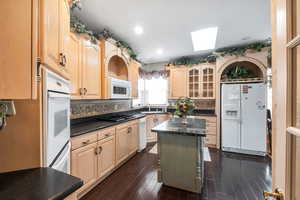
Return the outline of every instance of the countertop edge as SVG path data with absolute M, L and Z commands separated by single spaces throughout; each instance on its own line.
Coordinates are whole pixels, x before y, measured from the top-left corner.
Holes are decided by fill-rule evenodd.
M 171 131 L 166 131 L 151 129 L 152 132 L 160 133 L 169 134 L 171 134 L 183 135 L 190 136 L 201 137 L 205 137 L 208 135 L 205 133 L 193 133 L 187 132 Z
M 123 123 L 124 123 L 136 120 L 141 119 L 147 116 L 141 116 L 139 117 L 138 117 L 131 119 L 118 122 L 112 122 L 112 124 L 95 128 L 87 129 L 83 131 L 81 131 L 78 133 L 71 133 L 71 138 L 72 138 L 86 134 L 101 130 L 111 127 L 119 125 Z

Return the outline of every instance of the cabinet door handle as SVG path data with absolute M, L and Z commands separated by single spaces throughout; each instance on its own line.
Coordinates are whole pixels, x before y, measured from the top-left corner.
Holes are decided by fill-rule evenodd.
M 112 135 L 110 134 L 105 134 L 105 137 L 110 137 Z
M 86 145 L 90 143 L 90 140 L 85 140 L 87 141 L 83 141 L 82 144 Z
M 80 95 L 84 95 L 84 90 L 85 89 L 81 88 L 79 90 Z
M 127 131 L 128 134 L 131 133 L 132 129 L 132 127 L 128 127 L 128 133 Z
M 96 146 L 95 151 L 95 155 L 98 155 L 99 154 L 98 149 Z
M 102 150 L 102 146 L 101 146 L 98 148 L 99 150 L 98 154 L 101 154 L 103 149 Z
M 60 53 L 59 56 L 59 64 L 64 67 L 65 65 L 65 55 L 62 53 Z
M 88 94 L 87 93 L 87 88 L 84 88 L 84 95 Z
M 67 62 L 66 55 L 63 55 L 63 61 L 64 65 L 62 66 L 66 66 Z

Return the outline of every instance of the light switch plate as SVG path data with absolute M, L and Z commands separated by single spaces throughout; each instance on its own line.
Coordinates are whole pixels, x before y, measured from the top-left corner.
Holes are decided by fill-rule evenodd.
M 1 105 L 4 105 L 5 111 L 4 109 L 6 116 L 10 117 L 8 116 L 12 116 L 16 115 L 16 110 L 14 105 L 14 101 L 10 100 L 5 101 L 7 100 L 2 101 L 4 100 L 0 100 L 0 112 L 4 110 L 1 109 L 3 109 Z

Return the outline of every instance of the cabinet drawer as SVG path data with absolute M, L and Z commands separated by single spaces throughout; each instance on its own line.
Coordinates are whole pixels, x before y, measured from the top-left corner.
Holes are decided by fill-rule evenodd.
M 122 129 L 130 126 L 134 124 L 135 123 L 137 122 L 135 121 L 129 121 L 131 122 L 122 123 L 122 124 L 117 126 L 117 129 Z
M 217 119 L 216 117 L 201 116 L 194 116 L 198 119 L 203 119 L 207 120 L 208 123 L 216 123 Z
M 210 145 L 216 145 L 217 141 L 216 140 L 216 136 L 214 135 L 207 135 L 204 139 L 205 144 Z
M 72 149 L 72 150 L 77 149 L 84 146 L 88 145 L 92 143 L 97 142 L 97 132 L 92 132 L 94 133 L 87 134 L 80 136 L 75 137 L 71 139 Z
M 112 128 L 110 128 L 102 130 L 98 132 L 98 140 L 102 140 L 103 139 L 108 138 L 115 135 L 116 128 L 114 127 Z
M 216 123 L 215 122 L 211 122 L 207 121 L 206 126 L 208 128 L 212 128 L 210 127 L 215 128 L 216 127 Z

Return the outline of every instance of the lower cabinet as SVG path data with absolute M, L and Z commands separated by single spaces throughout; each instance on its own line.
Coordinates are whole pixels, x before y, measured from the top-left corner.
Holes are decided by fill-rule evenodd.
M 98 177 L 101 178 L 115 167 L 115 135 L 111 136 L 98 142 Z
M 204 140 L 205 144 L 205 146 L 215 148 L 217 148 L 217 129 L 217 125 L 216 121 L 217 121 L 215 116 L 196 116 L 197 119 L 205 119 L 206 121 L 206 131 L 207 135 Z
M 128 139 L 129 138 L 128 144 L 129 148 L 129 155 L 133 154 L 134 153 L 138 150 L 138 144 L 139 140 L 138 142 L 139 130 L 139 125 L 137 122 L 133 124 L 129 127 L 131 127 L 131 131 L 130 131 L 129 135 Z
M 147 116 L 146 122 L 147 130 L 147 142 L 156 142 L 157 140 L 157 133 L 152 132 L 151 129 L 156 126 L 170 119 L 171 119 L 171 115 L 167 114 L 158 114 L 154 115 L 151 115 Z
M 80 148 L 73 151 L 72 150 L 72 155 L 71 166 L 72 164 L 71 170 L 71 174 L 74 176 L 81 178 L 84 182 L 85 187 L 89 186 L 95 182 L 97 180 L 98 176 L 98 165 L 97 148 L 97 144 L 96 142 Z
M 131 122 L 124 124 L 121 125 L 116 128 L 116 163 L 117 165 L 121 163 L 132 154 L 136 152 L 138 148 L 138 121 L 133 121 L 135 122 Z
M 72 146 L 71 169 L 71 174 L 82 179 L 85 185 L 78 190 L 78 197 L 80 197 L 91 189 L 105 177 L 109 175 L 112 171 L 116 169 L 117 165 L 126 160 L 129 156 L 134 154 L 138 149 L 139 121 L 132 121 L 120 125 L 84 135 L 72 138 L 71 140 Z

